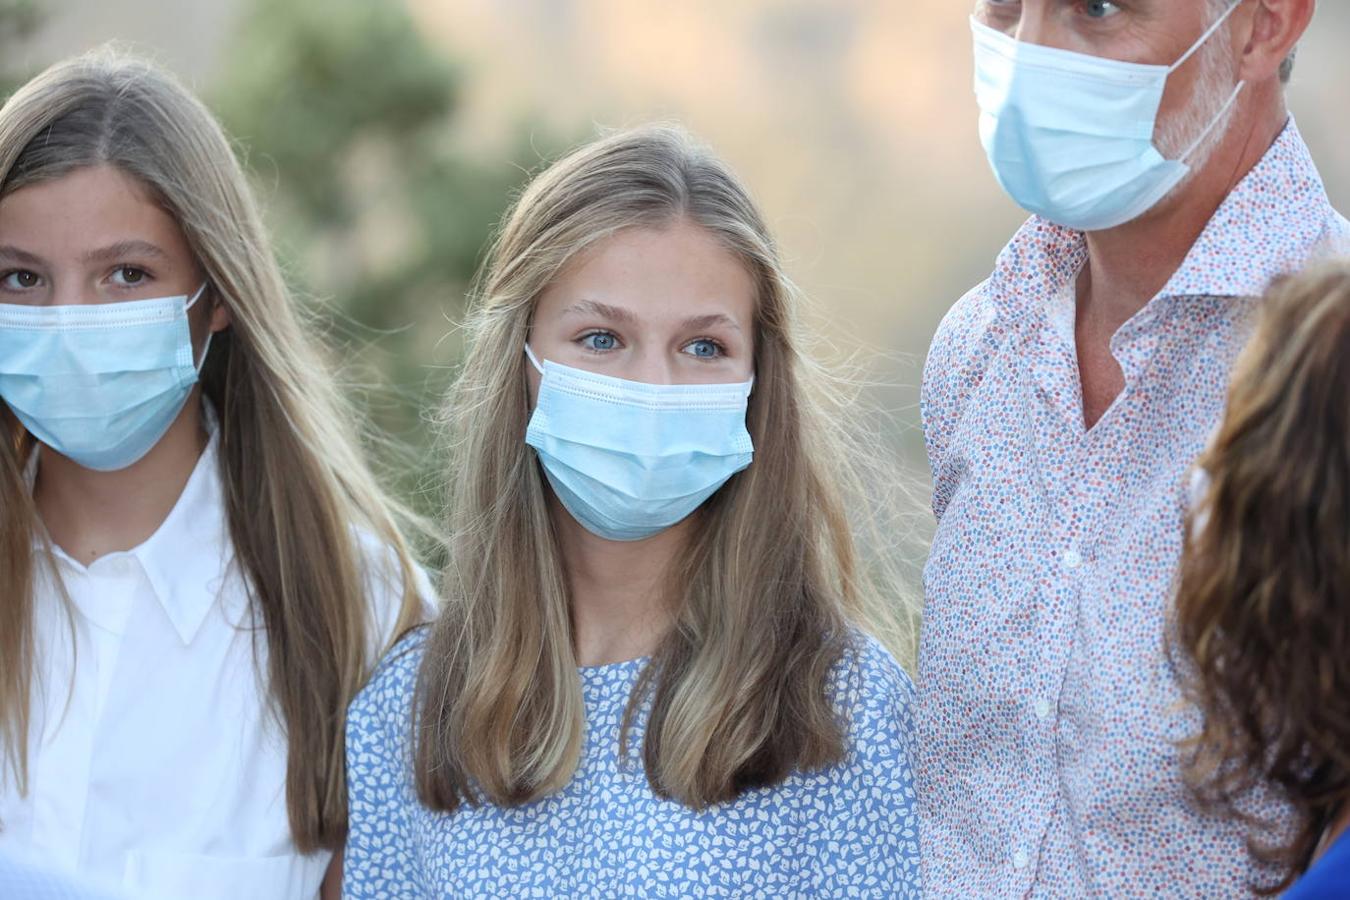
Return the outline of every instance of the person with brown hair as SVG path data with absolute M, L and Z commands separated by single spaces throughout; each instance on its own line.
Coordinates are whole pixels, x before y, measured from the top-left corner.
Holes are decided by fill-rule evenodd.
M 1196 796 L 1206 806 L 1247 823 L 1252 854 L 1273 867 L 1278 876 L 1268 891 L 1282 890 L 1314 864 L 1288 897 L 1350 896 L 1350 572 L 1350 263 L 1338 261 L 1277 282 L 1266 297 L 1260 327 L 1236 367 L 1224 421 L 1211 448 L 1199 460 L 1196 497 L 1182 558 L 1176 602 L 1176 645 L 1185 651 L 1188 693 L 1203 713 L 1203 729 L 1187 745 L 1186 772 Z M 1246 801 L 1258 787 L 1275 790 L 1295 818 L 1255 816 Z
M 761 215 L 732 171 L 679 128 L 653 127 L 618 133 L 578 149 L 539 174 L 510 213 L 484 267 L 471 319 L 466 363 L 448 403 L 451 544 L 439 621 L 404 641 L 352 706 L 347 727 L 351 830 L 345 853 L 343 895 L 355 898 L 450 896 L 917 896 L 918 836 L 911 771 L 912 684 L 877 635 L 877 613 L 897 605 L 896 586 L 863 550 L 860 532 L 885 481 L 858 477 L 868 449 L 849 437 L 856 410 L 841 405 L 801 345 L 795 297 Z
M 344 720 L 347 705 L 396 634 L 427 617 L 420 574 L 399 528 L 401 507 L 376 483 L 312 330 L 282 277 L 244 171 L 211 111 L 162 69 L 116 51 L 100 51 L 57 64 L 19 89 L 0 110 L 0 764 L 0 848 L 147 897 L 277 900 L 314 896 L 346 831 Z

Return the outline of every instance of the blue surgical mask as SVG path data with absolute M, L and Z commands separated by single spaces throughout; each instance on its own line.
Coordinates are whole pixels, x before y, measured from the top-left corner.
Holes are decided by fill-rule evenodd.
M 38 441 L 86 468 L 101 471 L 121 470 L 141 459 L 160 441 L 180 412 L 198 379 L 199 365 L 194 358 L 187 313 L 205 291 L 205 283 L 194 295 L 103 304 L 42 306 L 0 304 L 0 397 Z M 201 354 L 203 362 L 211 340 Z
M 546 361 L 541 365 L 527 345 L 526 354 L 542 376 L 537 403 L 526 434 L 526 442 L 536 450 L 550 484 L 564 507 L 585 529 L 613 541 L 637 541 L 659 533 L 688 517 L 732 476 L 750 465 L 754 448 L 745 424 L 748 399 L 753 383 L 701 385 L 653 385 L 596 374 Z
M 1122 62 L 1018 41 L 973 19 L 976 70 L 975 87 L 981 113 L 980 136 L 991 165 L 1002 187 L 1021 207 L 1056 224 L 1081 231 L 1107 230 L 1137 218 L 1158 204 L 1190 171 L 1187 161 L 1224 118 L 1244 86 L 1240 81 L 1215 120 L 1178 160 L 1166 160 L 1153 144 L 1159 109 L 1168 77 L 1213 36 L 1239 3 L 1234 3 L 1173 67 Z

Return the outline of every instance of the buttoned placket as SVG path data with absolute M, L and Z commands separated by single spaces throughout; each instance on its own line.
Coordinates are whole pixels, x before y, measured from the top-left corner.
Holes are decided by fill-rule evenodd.
M 96 561 L 86 569 L 58 552 L 55 566 L 66 584 L 73 609 L 46 611 L 49 626 L 69 634 L 65 615 L 75 615 L 78 649 L 70 647 L 69 637 L 52 643 L 63 650 L 66 658 L 53 660 L 48 672 L 66 673 L 78 682 L 43 685 L 57 698 L 68 697 L 70 703 L 56 702 L 50 707 L 59 712 L 44 724 L 43 749 L 36 759 L 33 774 L 33 843 L 63 867 L 79 868 L 83 836 L 67 834 L 71 823 L 84 823 L 97 735 L 115 672 L 134 599 L 143 577 L 138 560 L 126 553 Z
M 1060 308 L 1060 321 L 1048 314 L 1042 352 L 1036 373 L 1042 401 L 1053 406 L 1063 430 L 1054 437 L 1073 448 L 1066 453 L 1065 492 L 1051 501 L 1058 509 L 1059 552 L 1049 564 L 1048 579 L 1065 584 L 1074 601 L 1071 615 L 1055 620 L 1056 630 L 1065 632 L 1043 643 L 1043 670 L 1034 681 L 1036 690 L 1028 699 L 1028 711 L 1040 728 L 1039 742 L 1051 761 L 1057 752 L 1058 720 L 1054 716 L 1068 666 L 1076 623 L 1092 561 L 1091 545 L 1101 527 L 1101 510 L 1081 493 L 1094 453 L 1101 454 L 1101 442 L 1122 437 L 1115 430 L 1117 415 L 1129 405 L 1130 397 L 1158 344 L 1150 326 L 1156 324 L 1160 299 L 1155 299 L 1112 338 L 1112 350 L 1126 378 L 1122 393 L 1092 429 L 1087 429 L 1082 417 L 1082 395 L 1071 309 Z M 1034 858 L 1054 811 L 1051 803 L 1047 809 L 1037 810 L 1021 833 L 1012 839 L 1009 858 L 1016 881 L 1029 891 L 1035 876 Z

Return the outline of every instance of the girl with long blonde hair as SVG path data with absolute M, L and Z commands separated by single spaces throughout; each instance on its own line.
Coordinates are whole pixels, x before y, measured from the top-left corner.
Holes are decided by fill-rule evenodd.
M 463 370 L 448 401 L 451 546 L 440 619 L 397 646 L 348 714 L 348 757 L 351 821 L 342 885 L 347 896 L 908 896 L 917 891 L 917 829 L 910 763 L 912 685 L 889 652 L 864 630 L 879 598 L 852 531 L 870 505 L 848 432 L 850 411 L 824 396 L 820 371 L 801 351 L 795 297 L 761 216 L 730 170 L 678 128 L 654 127 L 619 133 L 579 149 L 536 177 L 509 214 L 480 276 Z
M 421 577 L 396 524 L 396 508 L 371 476 L 313 336 L 283 281 L 242 169 L 211 113 L 162 70 L 111 50 L 57 64 L 25 85 L 0 110 L 0 521 L 0 846 L 147 897 L 289 898 L 314 896 L 347 827 L 343 734 L 346 707 L 393 636 L 422 619 Z
M 1188 692 L 1203 714 L 1203 727 L 1188 746 L 1187 775 L 1198 800 L 1216 812 L 1248 823 L 1254 855 L 1269 865 L 1270 883 L 1252 886 L 1274 895 L 1307 873 L 1285 897 L 1305 899 L 1350 896 L 1350 564 L 1350 262 L 1325 263 L 1274 285 L 1263 303 L 1263 320 L 1234 373 L 1226 416 L 1210 450 L 1201 458 L 1192 525 L 1182 560 L 1176 610 L 1178 642 L 1189 676 Z M 1292 811 L 1292 817 L 1274 821 L 1254 818 L 1245 802 L 1255 790 L 1273 791 Z

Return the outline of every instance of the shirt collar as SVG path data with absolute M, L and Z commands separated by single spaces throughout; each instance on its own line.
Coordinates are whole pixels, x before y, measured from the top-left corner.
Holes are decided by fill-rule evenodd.
M 1242 179 L 1217 210 L 1179 268 L 1161 292 L 1161 296 L 1255 297 L 1264 294 L 1273 278 L 1295 271 L 1320 254 L 1337 249 L 1336 244 L 1347 236 L 1346 221 L 1333 209 L 1309 150 L 1292 118 L 1260 162 Z
M 131 552 L 141 564 L 158 599 L 184 644 L 190 644 L 221 592 L 227 568 L 233 557 L 232 544 L 229 534 L 219 460 L 219 433 L 213 413 L 208 411 L 204 418 L 210 437 L 179 499 L 164 522 L 149 539 Z
M 1331 252 L 1350 239 L 1350 225 L 1332 208 L 1318 171 L 1292 118 L 1262 159 L 1227 196 L 1159 296 L 1245 297 L 1262 295 L 1274 277 L 1300 268 L 1321 251 Z M 1014 319 L 1031 311 L 1024 299 L 1049 296 L 1077 275 L 1088 256 L 1083 234 L 1032 216 L 1001 254 L 988 287 L 995 302 Z
M 203 426 L 208 434 L 208 442 L 176 503 L 163 523 L 146 541 L 124 554 L 135 558 L 142 568 L 159 603 L 185 645 L 192 641 L 221 592 L 233 554 L 233 545 L 229 534 L 219 462 L 219 429 L 217 417 L 210 401 L 203 401 Z M 76 568 L 85 568 L 52 544 L 50 549 L 64 563 Z M 36 470 L 36 452 L 29 466 L 29 488 Z M 35 546 L 48 546 L 45 536 L 35 536 Z

